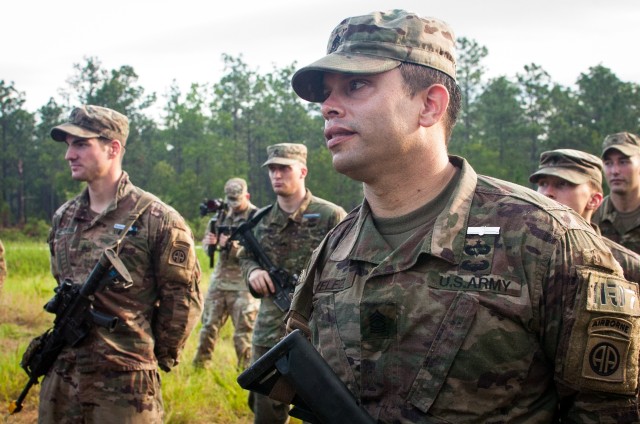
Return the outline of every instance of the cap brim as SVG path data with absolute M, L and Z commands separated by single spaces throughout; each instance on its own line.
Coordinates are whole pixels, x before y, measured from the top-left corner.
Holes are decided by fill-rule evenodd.
M 551 176 L 560 178 L 574 184 L 582 184 L 587 182 L 592 179 L 587 175 L 578 171 L 573 170 L 565 167 L 547 167 L 539 170 L 532 174 L 529 178 L 529 182 L 533 183 L 537 183 L 540 178 L 544 176 Z
M 401 62 L 397 60 L 374 56 L 363 55 L 359 54 L 334 52 L 309 65 L 298 70 L 292 77 L 292 87 L 299 97 L 310 102 L 320 102 L 324 100 L 323 74 L 326 72 L 354 74 L 375 74 L 385 72 L 393 69 L 399 66 Z
M 279 158 L 271 158 L 266 161 L 262 164 L 262 168 L 271 164 L 286 165 L 303 164 L 299 161 L 295 159 Z
M 617 150 L 623 154 L 627 156 L 633 156 L 639 154 L 640 154 L 640 148 L 635 146 L 619 144 L 615 144 L 607 147 L 602 151 L 602 157 L 604 157 L 606 153 L 610 150 L 614 149 Z
M 50 134 L 52 138 L 56 141 L 62 142 L 66 140 L 67 135 L 70 135 L 82 138 L 95 138 L 100 137 L 100 134 L 93 131 L 88 130 L 82 127 L 70 123 L 66 123 L 55 127 L 52 129 Z

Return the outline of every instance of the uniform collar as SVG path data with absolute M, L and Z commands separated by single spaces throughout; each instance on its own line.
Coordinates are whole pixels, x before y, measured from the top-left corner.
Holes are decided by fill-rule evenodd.
M 312 198 L 312 193 L 307 188 L 302 202 L 295 212 L 288 214 L 280 208 L 279 204 L 276 202 L 271 214 L 275 219 L 271 222 L 276 222 L 280 225 L 284 227 L 287 223 L 290 220 L 297 223 L 301 223 L 303 219 L 304 214 L 311 202 Z
M 459 179 L 452 196 L 443 210 L 436 219 L 431 236 L 421 238 L 422 244 L 400 246 L 411 249 L 402 254 L 405 267 L 409 267 L 416 261 L 419 254 L 424 253 L 435 256 L 454 264 L 459 263 L 462 257 L 466 233 L 466 229 L 473 198 L 478 180 L 477 174 L 464 158 L 450 155 L 449 160 L 455 166 L 461 169 Z M 377 264 L 381 264 L 388 255 L 388 246 L 373 224 L 370 207 L 365 199 L 359 211 L 354 226 L 339 243 L 331 255 L 332 260 L 340 261 L 346 259 L 364 261 Z

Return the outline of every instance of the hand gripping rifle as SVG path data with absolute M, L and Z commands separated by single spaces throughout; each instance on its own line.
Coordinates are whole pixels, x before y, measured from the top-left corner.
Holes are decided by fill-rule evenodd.
M 94 294 L 109 284 L 121 284 L 125 287 L 132 285 L 132 279 L 126 268 L 113 249 L 107 248 L 103 253 L 83 285 L 77 285 L 67 279 L 55 289 L 56 295 L 43 307 L 47 311 L 56 315 L 52 328 L 36 338 L 31 342 L 23 356 L 21 365 L 28 375 L 29 380 L 16 401 L 12 402 L 9 407 L 9 414 L 15 414 L 22 410 L 23 402 L 32 386 L 38 383 L 38 379 L 50 370 L 64 346 L 77 346 L 89 333 L 93 325 L 97 325 L 113 331 L 118 323 L 118 318 L 109 316 L 94 309 L 92 303 L 94 299 Z
M 234 231 L 229 240 L 239 240 L 245 249 L 253 254 L 262 269 L 267 270 L 275 288 L 275 292 L 271 297 L 276 306 L 283 312 L 288 312 L 290 305 L 290 294 L 293 293 L 297 276 L 289 274 L 285 269 L 276 267 L 266 254 L 264 250 L 253 234 L 252 229 L 256 226 L 260 219 L 270 211 L 273 205 L 269 205 L 260 211 L 250 220 L 243 223 Z M 254 291 L 249 284 L 249 290 L 254 297 L 259 298 L 263 296 Z

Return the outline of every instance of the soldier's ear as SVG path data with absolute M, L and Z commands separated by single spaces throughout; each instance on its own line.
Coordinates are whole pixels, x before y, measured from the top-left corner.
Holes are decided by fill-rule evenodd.
M 586 206 L 586 209 L 596 211 L 603 202 L 603 193 L 597 191 L 592 193 Z
M 449 91 L 442 85 L 438 84 L 434 84 L 416 94 L 422 101 L 421 107 L 419 113 L 419 124 L 423 127 L 430 127 L 441 121 L 445 115 L 449 104 Z

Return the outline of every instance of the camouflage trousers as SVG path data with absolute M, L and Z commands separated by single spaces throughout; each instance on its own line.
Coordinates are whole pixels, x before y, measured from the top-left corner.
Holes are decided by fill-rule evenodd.
M 241 291 L 219 290 L 210 286 L 205 301 L 202 317 L 202 326 L 199 337 L 199 344 L 193 361 L 195 366 L 206 366 L 211 359 L 221 329 L 230 316 L 234 327 L 233 341 L 238 361 L 238 369 L 245 369 L 249 364 L 251 352 L 251 338 L 259 306 L 259 300 L 254 298 L 248 291 Z
M 290 406 L 284 403 L 271 399 L 267 396 L 250 391 L 248 399 L 248 404 L 254 415 L 254 424 L 285 424 L 289 423 L 289 417 L 288 413 Z M 267 352 L 271 348 L 253 345 L 252 348 L 252 363 L 256 361 Z
M 71 365 L 66 369 L 62 367 L 54 367 L 44 379 L 41 385 L 38 423 L 43 424 L 137 424 L 162 423 L 164 414 L 160 378 L 157 370 L 123 371 L 107 371 L 88 373 L 80 373 Z

